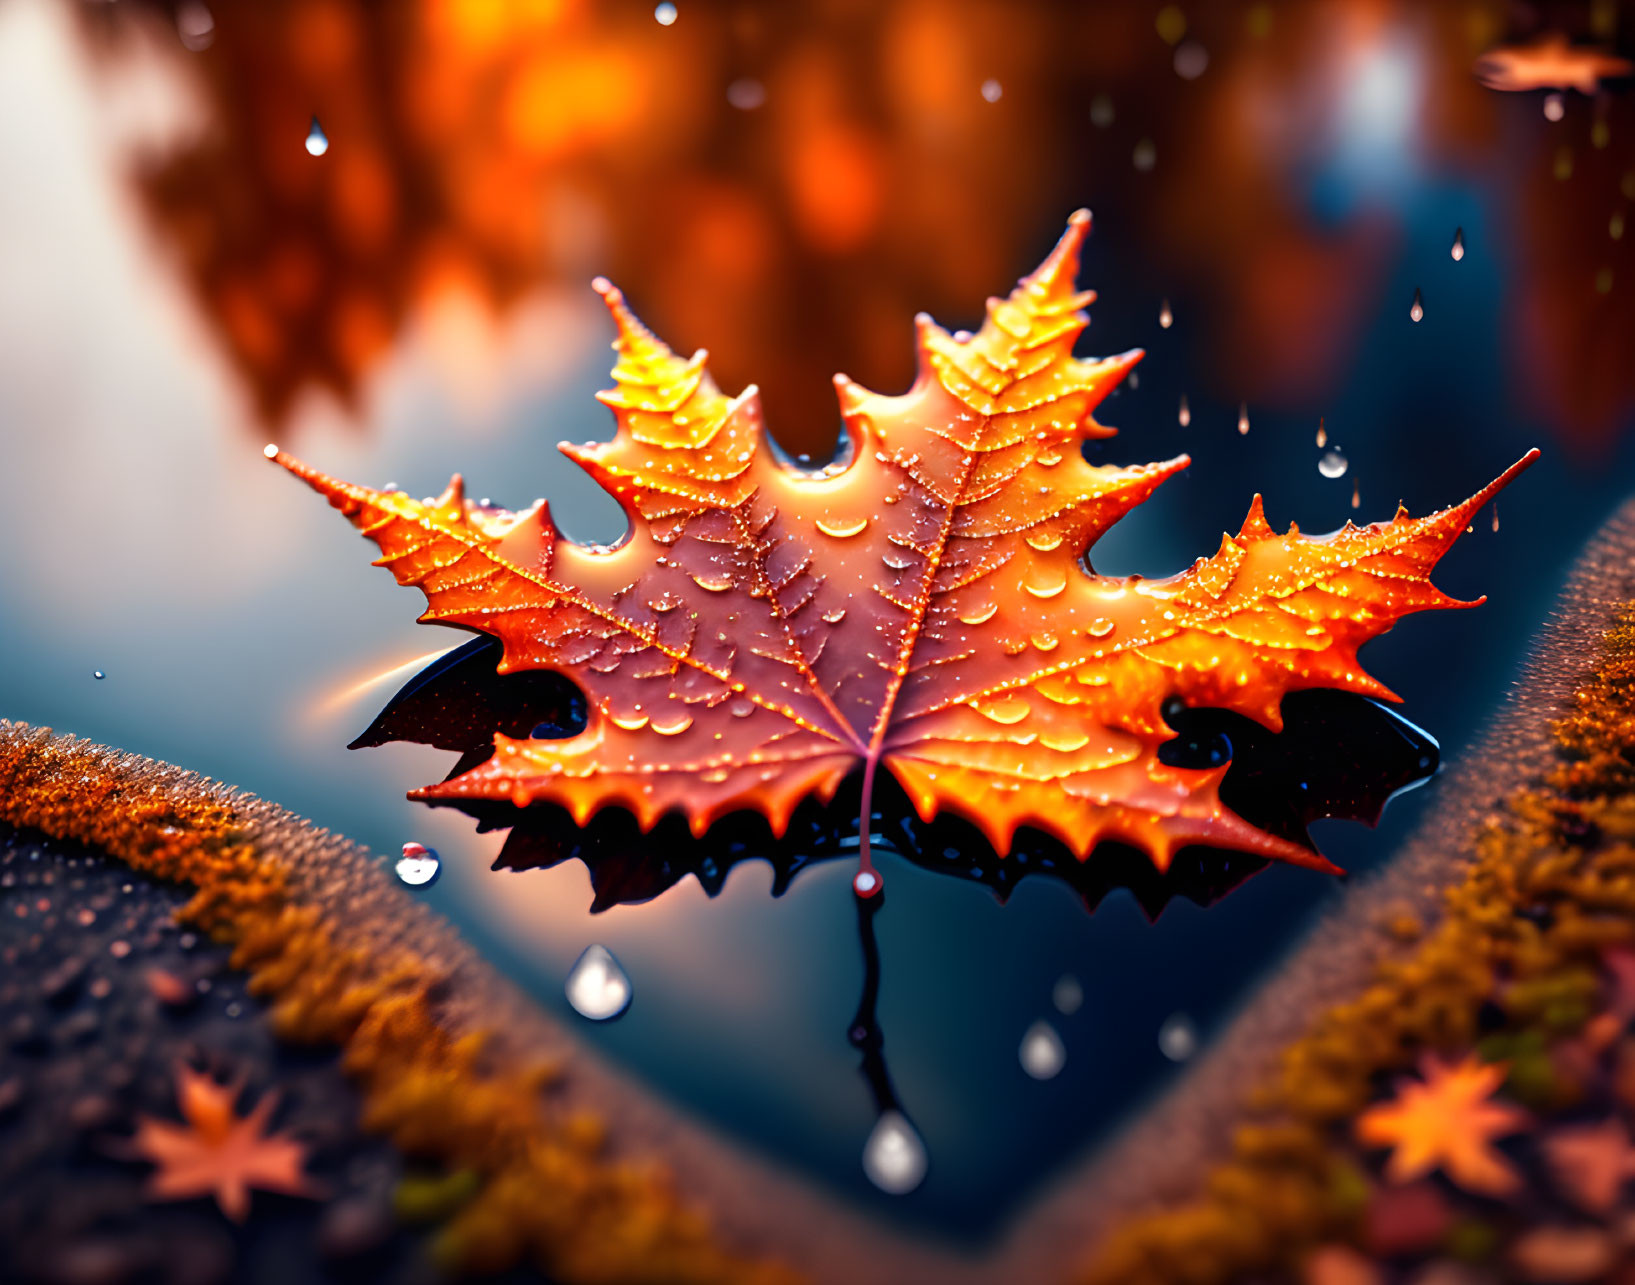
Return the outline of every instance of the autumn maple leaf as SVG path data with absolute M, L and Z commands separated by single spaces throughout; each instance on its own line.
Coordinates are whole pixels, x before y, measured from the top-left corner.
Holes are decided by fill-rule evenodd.
M 178 1200 L 213 1195 L 226 1217 L 241 1223 L 248 1213 L 251 1188 L 309 1197 L 318 1194 L 303 1176 L 304 1148 L 292 1139 L 265 1131 L 278 1100 L 276 1091 L 265 1094 L 247 1116 L 238 1117 L 234 1107 L 238 1087 L 224 1085 L 183 1065 L 177 1071 L 178 1105 L 186 1125 L 142 1115 L 130 1146 L 131 1153 L 158 1166 L 145 1187 L 150 1200 Z
M 863 771 L 859 893 L 880 888 L 869 861 L 868 824 L 875 773 L 884 764 L 925 820 L 946 808 L 972 819 L 1002 855 L 1023 823 L 1056 836 L 1082 859 L 1103 839 L 1139 847 L 1164 871 L 1178 846 L 1201 843 L 1334 871 L 1310 848 L 1256 828 L 1220 802 L 1224 765 L 1189 769 L 1160 762 L 1166 700 L 1237 711 L 1276 731 L 1284 694 L 1316 686 L 1397 699 L 1358 667 L 1356 648 L 1411 611 L 1461 605 L 1429 584 L 1428 574 L 1481 505 L 1533 459 L 1532 453 L 1470 500 L 1442 512 L 1312 537 L 1270 528 L 1257 495 L 1239 532 L 1182 574 L 1162 581 L 1095 575 L 1081 559 L 1100 536 L 1189 460 L 1128 467 L 1089 465 L 1081 444 L 1113 434 L 1092 413 L 1142 353 L 1089 361 L 1072 356 L 1092 295 L 1074 286 L 1089 215 L 1079 211 L 1046 262 L 1004 299 L 991 299 L 979 333 L 953 335 L 919 318 L 920 375 L 905 396 L 883 397 L 836 377 L 850 454 L 815 472 L 790 466 L 767 447 L 755 388 L 729 400 L 707 376 L 703 351 L 683 360 L 641 326 L 612 285 L 597 283 L 617 325 L 613 440 L 561 448 L 620 500 L 631 525 L 615 547 L 584 547 L 560 536 L 543 501 L 518 514 L 469 502 L 457 474 L 441 498 L 424 501 L 338 481 L 269 446 L 268 454 L 321 492 L 383 550 L 379 563 L 429 598 L 424 620 L 495 635 L 504 645 L 501 670 L 556 669 L 584 689 L 588 719 L 582 733 L 555 741 L 496 735 L 493 757 L 448 781 L 412 793 L 419 800 L 560 803 L 580 823 L 610 804 L 630 809 L 645 829 L 667 810 L 685 813 L 696 835 L 733 810 L 759 811 L 779 835 L 802 797 L 829 797 L 854 768 Z
M 1471 1192 L 1499 1196 L 1509 1194 L 1520 1185 L 1518 1174 L 1492 1145 L 1493 1141 L 1526 1127 L 1528 1117 L 1519 1108 L 1490 1100 L 1507 1075 L 1503 1064 L 1483 1063 L 1473 1055 L 1456 1064 L 1448 1064 L 1429 1054 L 1420 1061 L 1422 1080 L 1402 1079 L 1393 1100 L 1370 1107 L 1357 1120 L 1354 1133 L 1364 1146 L 1393 1148 L 1385 1170 L 1393 1182 L 1410 1182 L 1439 1168 L 1453 1182 Z

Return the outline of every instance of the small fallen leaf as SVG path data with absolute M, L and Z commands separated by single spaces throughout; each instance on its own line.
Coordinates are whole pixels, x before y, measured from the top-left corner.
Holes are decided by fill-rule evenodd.
M 1635 1175 L 1635 1148 L 1631 1147 L 1628 1129 L 1619 1119 L 1610 1118 L 1593 1124 L 1558 1128 L 1543 1138 L 1542 1146 L 1553 1177 L 1564 1193 L 1586 1212 L 1603 1216 L 1616 1204 L 1624 1182 Z
M 1499 1063 L 1482 1063 L 1474 1054 L 1451 1066 L 1428 1053 L 1419 1064 L 1423 1080 L 1401 1079 L 1394 1099 L 1368 1108 L 1356 1121 L 1355 1133 L 1364 1146 L 1393 1148 L 1385 1170 L 1392 1182 L 1405 1183 L 1439 1169 L 1452 1181 L 1469 1192 L 1497 1196 L 1509 1195 L 1520 1186 L 1520 1178 L 1508 1161 L 1491 1145 L 1495 1139 L 1520 1131 L 1528 1122 L 1528 1115 L 1517 1107 L 1490 1100 L 1505 1078 L 1506 1067 Z
M 1521 1235 L 1511 1246 L 1509 1256 L 1512 1263 L 1525 1280 L 1535 1285 L 1573 1285 L 1603 1279 L 1616 1261 L 1616 1251 L 1611 1235 L 1597 1228 L 1541 1227 Z
M 1453 1213 L 1448 1201 L 1439 1188 L 1427 1181 L 1380 1188 L 1370 1194 L 1363 1221 L 1363 1242 L 1370 1252 L 1380 1257 L 1422 1253 L 1441 1244 L 1453 1222 Z
M 286 1136 L 266 1132 L 266 1125 L 279 1100 L 276 1090 L 266 1093 L 246 1117 L 237 1116 L 234 1105 L 238 1087 L 224 1085 L 183 1065 L 177 1068 L 177 1104 L 187 1125 L 141 1115 L 130 1147 L 131 1153 L 158 1166 L 145 1187 L 149 1200 L 180 1200 L 213 1195 L 225 1216 L 241 1223 L 248 1213 L 251 1187 L 311 1199 L 319 1194 L 303 1175 L 305 1147 Z

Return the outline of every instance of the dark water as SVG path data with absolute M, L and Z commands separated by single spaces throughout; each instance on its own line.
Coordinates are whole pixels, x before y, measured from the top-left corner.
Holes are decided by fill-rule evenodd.
M 177 762 L 253 790 L 388 854 L 412 838 L 440 849 L 445 874 L 422 895 L 546 1006 L 680 1107 L 882 1216 L 952 1239 L 981 1240 L 1066 1163 L 1128 1118 L 1177 1073 L 1157 1040 L 1165 1021 L 1184 1013 L 1205 1043 L 1343 885 L 1314 871 L 1271 867 L 1207 908 L 1178 898 L 1153 922 L 1128 892 L 1113 892 L 1090 914 L 1076 890 L 1054 879 L 1025 879 L 1003 904 L 985 884 L 886 855 L 887 902 L 871 922 L 880 963 L 876 1013 L 893 1091 L 931 1153 L 926 1183 L 904 1198 L 876 1192 L 859 1164 L 879 1104 L 850 1035 L 864 990 L 865 959 L 846 861 L 817 863 L 774 900 L 772 867 L 752 860 L 733 867 L 714 898 L 689 877 L 653 901 L 590 914 L 593 892 L 583 866 L 491 871 L 502 840 L 459 814 L 407 804 L 403 790 L 443 777 L 455 756 L 422 747 L 344 748 L 410 671 L 350 692 L 363 678 L 461 640 L 414 626 L 417 599 L 368 566 L 372 553 L 334 513 L 261 459 L 240 392 L 214 360 L 123 200 L 100 137 L 85 125 L 66 36 L 35 8 L 16 7 L 0 49 L 0 166 L 30 178 L 0 193 L 0 274 L 17 292 L 0 313 L 0 540 L 0 712 Z M 1138 384 L 1102 410 L 1121 435 L 1093 447 L 1095 458 L 1130 463 L 1190 451 L 1195 463 L 1097 547 L 1099 570 L 1166 575 L 1213 548 L 1261 490 L 1272 522 L 1321 532 L 1348 518 L 1354 481 L 1367 519 L 1388 516 L 1400 497 L 1415 514 L 1462 498 L 1535 444 L 1546 456 L 1502 499 L 1499 531 L 1481 523 L 1447 558 L 1437 581 L 1456 597 L 1490 596 L 1482 609 L 1408 619 L 1363 657 L 1455 759 L 1500 701 L 1572 557 L 1635 478 L 1628 444 L 1595 456 L 1551 440 L 1516 407 L 1501 341 L 1502 318 L 1527 304 L 1494 246 L 1508 207 L 1486 180 L 1408 168 L 1380 177 L 1318 166 L 1305 179 L 1306 216 L 1321 226 L 1370 201 L 1390 208 L 1401 234 L 1339 375 L 1306 405 L 1251 409 L 1252 432 L 1237 434 L 1239 392 L 1210 365 L 1187 323 L 1190 283 L 1132 251 L 1146 198 L 1121 175 L 1073 174 L 1060 214 L 1082 201 L 1098 213 L 1084 275 L 1100 292 L 1088 343 L 1096 352 L 1147 346 Z M 333 473 L 432 494 L 458 468 L 478 494 L 515 509 L 546 493 L 559 520 L 580 539 L 616 535 L 617 512 L 551 444 L 606 435 L 611 423 L 590 395 L 605 382 L 607 326 L 587 292 L 544 293 L 492 339 L 478 387 L 441 359 L 435 336 L 408 334 L 374 378 L 359 426 L 317 403 L 280 440 Z M 1374 869 L 1439 797 L 1435 782 L 1393 803 L 1378 830 L 1337 821 L 1314 827 L 1322 851 L 1353 873 Z M 576 1019 L 561 992 L 567 967 L 593 941 L 616 953 L 635 987 L 630 1011 L 604 1027 Z M 1023 1032 L 1043 1018 L 1061 1034 L 1067 1065 L 1053 1080 L 1029 1079 L 1017 1058 Z M 1319 414 L 1351 463 L 1344 478 L 1321 477 L 1313 435 Z M 1071 1016 L 1054 1010 L 1051 990 L 1065 973 L 1080 981 L 1085 1001 Z M 1060 229 L 1052 216 L 1011 267 L 1029 269 Z M 1161 331 L 1154 300 L 1172 299 L 1178 323 Z M 1458 264 L 1446 252 L 1457 225 L 1469 249 Z M 1407 318 L 1414 290 L 1423 290 L 1425 319 Z M 1175 421 L 1181 393 L 1190 397 L 1191 426 Z

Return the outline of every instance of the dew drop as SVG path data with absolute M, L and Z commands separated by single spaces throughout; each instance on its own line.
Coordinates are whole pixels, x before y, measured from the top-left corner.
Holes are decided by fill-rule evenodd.
M 1180 397 L 1178 413 L 1178 422 L 1181 427 L 1187 427 L 1190 423 L 1191 419 L 1191 415 L 1187 398 L 1184 394 Z
M 992 618 L 998 612 L 998 604 L 993 601 L 981 607 L 968 609 L 960 613 L 958 617 L 961 623 L 972 626 L 979 625 Z
M 1158 1034 L 1158 1044 L 1163 1055 L 1173 1061 L 1180 1062 L 1189 1059 L 1196 1051 L 1198 1040 L 1196 1029 L 1190 1017 L 1183 1013 L 1177 1013 L 1170 1016 L 1162 1025 Z
M 279 453 L 279 449 L 277 445 L 273 443 L 268 443 L 263 449 L 264 457 L 270 460 L 275 459 Z M 389 484 L 387 490 L 393 489 Z
M 1424 315 L 1424 309 L 1421 290 L 1416 287 L 1409 312 L 1410 320 L 1416 323 L 1421 321 Z
M 845 520 L 823 518 L 817 520 L 816 525 L 819 530 L 835 538 L 848 538 L 862 532 L 867 527 L 867 519 Z
M 839 622 L 844 619 L 846 612 L 846 608 L 834 608 L 823 613 L 822 618 L 828 623 L 834 624 Z
M 1565 99 L 1563 94 L 1559 92 L 1552 92 L 1543 99 L 1543 113 L 1546 119 L 1552 123 L 1561 121 L 1565 114 Z
M 753 714 L 756 708 L 755 702 L 746 696 L 736 696 L 729 702 L 728 707 L 729 712 L 732 716 L 742 718 Z
M 1246 402 L 1240 404 L 1240 413 L 1238 418 L 1237 429 L 1240 435 L 1247 435 L 1250 430 L 1250 424 Z
M 1024 1072 L 1037 1081 L 1052 1079 L 1062 1071 L 1066 1061 L 1066 1050 L 1060 1036 L 1048 1022 L 1039 1020 L 1029 1027 L 1023 1036 L 1019 1049 L 1019 1059 Z
M 1340 478 L 1348 471 L 1349 463 L 1342 450 L 1336 445 L 1323 452 L 1318 461 L 1318 471 L 1324 477 L 1330 479 Z
M 105 679 L 106 676 L 104 671 L 98 669 L 93 671 L 93 678 L 98 681 Z
M 1321 449 L 1327 445 L 1327 438 L 1325 422 L 1321 416 L 1315 439 L 1317 447 Z
M 1000 100 L 1003 94 L 1003 86 L 997 79 L 989 78 L 982 83 L 980 90 L 982 97 L 989 103 L 994 103 Z
M 1113 620 L 1104 616 L 1093 621 L 1087 628 L 1087 633 L 1094 637 L 1106 637 L 1113 632 L 1116 626 Z
M 863 898 L 871 897 L 879 891 L 882 885 L 882 880 L 875 870 L 860 870 L 854 877 L 852 884 L 853 890 L 856 895 Z
M 409 842 L 402 845 L 401 855 L 395 866 L 395 872 L 402 883 L 412 887 L 423 887 L 435 883 L 440 873 L 440 859 L 436 851 L 417 842 Z
M 1065 974 L 1057 980 L 1052 990 L 1052 1002 L 1056 1009 L 1064 1015 L 1071 1015 L 1077 1012 L 1082 1005 L 1084 997 L 1082 986 L 1077 977 L 1071 974 Z
M 874 1185 L 888 1194 L 903 1195 L 917 1188 L 924 1178 L 929 1160 L 924 1144 L 914 1127 L 900 1111 L 891 1108 L 881 1114 L 865 1144 L 862 1160 L 864 1172 Z
M 1161 328 L 1167 329 L 1171 327 L 1173 323 L 1173 314 L 1168 300 L 1164 299 L 1161 303 L 1158 319 Z
M 317 117 L 313 116 L 310 123 L 309 131 L 305 139 L 305 148 L 309 155 L 316 157 L 324 155 L 329 147 L 329 141 Z
M 1462 227 L 1457 227 L 1450 250 L 1450 255 L 1453 261 L 1458 262 L 1462 260 L 1465 254 L 1465 248 Z
M 600 944 L 592 944 L 586 948 L 570 970 L 565 985 L 566 996 L 573 1009 L 582 1016 L 593 1021 L 605 1021 L 617 1017 L 628 1008 L 631 997 L 631 985 L 628 977 L 613 954 Z
M 665 713 L 650 723 L 651 730 L 661 735 L 671 736 L 681 734 L 695 722 L 692 715 L 682 710 Z
M 654 16 L 659 25 L 667 27 L 673 24 L 678 16 L 677 5 L 666 0 L 655 7 Z

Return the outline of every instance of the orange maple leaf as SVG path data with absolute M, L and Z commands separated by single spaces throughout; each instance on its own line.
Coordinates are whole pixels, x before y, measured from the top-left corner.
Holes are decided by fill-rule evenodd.
M 251 1188 L 313 1198 L 318 1194 L 303 1176 L 304 1147 L 286 1136 L 266 1133 L 266 1126 L 279 1100 L 276 1090 L 265 1094 L 247 1116 L 237 1117 L 234 1106 L 239 1086 L 226 1086 L 183 1065 L 177 1071 L 177 1103 L 186 1125 L 141 1115 L 131 1146 L 132 1153 L 158 1166 L 147 1182 L 146 1194 L 152 1200 L 183 1200 L 213 1194 L 224 1215 L 241 1223 L 248 1213 Z
M 612 285 L 596 282 L 617 325 L 615 390 L 601 394 L 619 424 L 611 442 L 561 448 L 620 500 L 631 525 L 615 547 L 583 547 L 560 536 L 543 501 L 518 514 L 471 503 L 457 474 L 441 498 L 424 501 L 338 481 L 269 446 L 267 454 L 318 489 L 382 549 L 381 564 L 429 598 L 424 620 L 493 634 L 505 644 L 501 671 L 553 668 L 583 687 L 590 716 L 582 734 L 560 740 L 497 738 L 491 760 L 411 798 L 560 803 L 582 824 L 601 807 L 623 805 L 647 828 L 666 810 L 684 812 L 697 835 L 730 810 L 755 809 L 781 834 L 796 803 L 813 792 L 827 800 L 850 771 L 863 769 L 860 893 L 880 887 L 869 861 L 867 821 L 875 772 L 884 763 L 926 821 L 945 807 L 973 820 L 1002 855 L 1021 823 L 1052 833 L 1082 858 L 1104 838 L 1143 848 L 1161 871 L 1179 846 L 1200 842 L 1334 871 L 1318 853 L 1257 829 L 1221 804 L 1217 789 L 1226 768 L 1188 769 L 1160 763 L 1166 699 L 1235 710 L 1278 730 L 1284 693 L 1319 686 L 1396 699 L 1357 665 L 1356 648 L 1411 611 L 1461 605 L 1429 584 L 1428 574 L 1482 505 L 1537 455 L 1534 451 L 1470 500 L 1442 512 L 1314 537 L 1272 530 L 1256 496 L 1240 531 L 1184 573 L 1164 580 L 1095 575 L 1081 559 L 1099 537 L 1189 459 L 1131 467 L 1090 465 L 1081 444 L 1113 434 L 1092 413 L 1142 353 L 1089 361 L 1072 356 L 1092 295 L 1074 284 L 1089 215 L 1079 211 L 1051 255 L 1005 299 L 990 299 L 980 332 L 954 335 L 919 317 L 920 375 L 905 396 L 883 397 L 836 377 L 849 454 L 815 472 L 790 466 L 767 447 L 755 388 L 729 400 L 708 377 L 704 351 L 684 360 L 642 327 Z
M 1529 1117 L 1520 1108 L 1489 1100 L 1507 1075 L 1504 1064 L 1482 1062 L 1472 1054 L 1457 1064 L 1448 1064 L 1429 1054 L 1419 1064 L 1423 1080 L 1401 1079 L 1394 1100 L 1370 1107 L 1355 1122 L 1356 1139 L 1365 1146 L 1394 1148 L 1385 1169 L 1392 1182 L 1409 1182 L 1439 1168 L 1451 1181 L 1471 1192 L 1499 1196 L 1509 1194 L 1521 1184 L 1518 1174 L 1491 1143 L 1526 1127 Z

